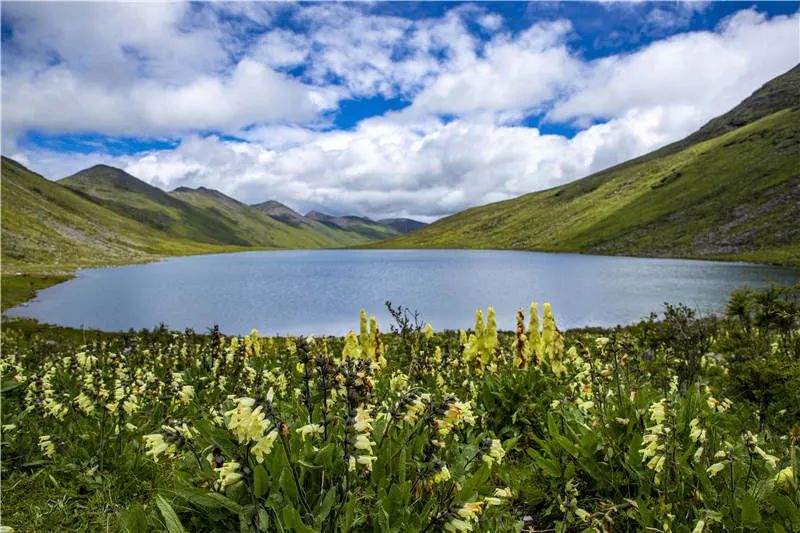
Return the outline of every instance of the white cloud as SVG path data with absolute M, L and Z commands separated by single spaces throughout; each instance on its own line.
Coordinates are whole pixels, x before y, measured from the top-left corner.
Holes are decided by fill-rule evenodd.
M 800 16 L 776 17 L 769 20 L 753 11 L 745 9 L 723 23 L 719 32 L 697 32 L 681 34 L 652 44 L 636 52 L 603 58 L 587 66 L 584 75 L 573 84 L 572 95 L 555 105 L 549 116 L 555 121 L 582 118 L 613 118 L 633 108 L 645 109 L 660 106 L 691 106 L 695 108 L 699 123 L 728 110 L 768 80 L 786 71 L 800 60 Z
M 3 5 L 3 11 L 23 27 L 6 48 L 3 60 L 3 136 L 12 142 L 28 128 L 48 132 L 93 131 L 108 135 L 180 136 L 178 147 L 132 155 L 66 154 L 33 149 L 8 151 L 50 177 L 61 177 L 98 162 L 113 164 L 167 190 L 183 185 L 213 187 L 249 203 L 275 198 L 303 211 L 313 208 L 374 216 L 412 216 L 428 220 L 465 208 L 565 183 L 678 139 L 737 103 L 761 84 L 798 63 L 798 16 L 766 18 L 751 10 L 741 11 L 712 31 L 679 34 L 628 53 L 587 61 L 570 44 L 575 31 L 566 20 L 538 23 L 519 33 L 506 32 L 503 20 L 474 5 L 455 8 L 439 18 L 410 19 L 374 14 L 362 6 L 327 4 L 291 8 L 269 5 L 214 5 L 211 11 L 183 3 L 144 12 L 142 36 L 124 22 L 138 21 L 139 12 L 84 6 L 85 21 L 66 6 L 56 13 L 85 33 L 79 37 L 48 18 L 46 9 Z M 403 95 L 412 103 L 406 109 L 363 120 L 347 131 L 325 129 L 341 98 Z M 538 113 L 584 126 L 573 138 L 542 134 L 521 120 Z M 229 19 L 214 17 L 225 10 L 266 30 L 255 38 L 229 32 Z M 277 10 L 284 9 L 306 32 L 268 28 Z M 651 9 L 652 24 L 679 24 L 664 14 Z M 470 32 L 468 24 L 480 25 L 484 40 Z M 97 28 L 103 15 L 110 17 L 107 27 Z M 207 131 L 235 135 L 236 141 Z

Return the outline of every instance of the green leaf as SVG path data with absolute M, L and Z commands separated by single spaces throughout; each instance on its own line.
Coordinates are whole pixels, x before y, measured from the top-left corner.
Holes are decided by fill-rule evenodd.
M 331 487 L 327 492 L 323 499 L 317 514 L 317 518 L 320 522 L 326 519 L 336 500 L 336 487 Z
M 286 527 L 298 533 L 313 533 L 313 530 L 304 524 L 300 514 L 296 508 L 293 505 L 289 504 L 283 508 L 283 520 Z
M 240 504 L 237 503 L 223 495 L 215 492 L 212 492 L 208 494 L 209 497 L 217 502 L 223 507 L 227 509 L 236 514 L 240 514 L 243 508 Z
M 156 495 L 156 503 L 164 518 L 166 527 L 169 533 L 185 533 L 186 531 L 183 527 L 177 515 L 171 506 L 161 495 Z
M 267 491 L 269 487 L 269 480 L 266 468 L 260 464 L 256 466 L 253 473 L 254 477 L 254 492 L 256 497 L 259 498 L 263 496 Z
M 741 502 L 741 521 L 747 526 L 758 526 L 761 522 L 761 516 L 759 511 L 758 504 L 752 494 L 748 493 L 745 493 Z

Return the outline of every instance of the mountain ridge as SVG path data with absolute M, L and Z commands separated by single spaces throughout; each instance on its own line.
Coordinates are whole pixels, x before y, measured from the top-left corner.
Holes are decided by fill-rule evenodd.
M 734 259 L 800 265 L 800 229 L 795 222 L 800 216 L 800 65 L 764 85 L 730 111 L 712 120 L 694 133 L 674 143 L 567 184 L 495 203 L 474 207 L 439 220 L 419 230 L 369 247 L 450 248 L 487 248 L 716 259 Z

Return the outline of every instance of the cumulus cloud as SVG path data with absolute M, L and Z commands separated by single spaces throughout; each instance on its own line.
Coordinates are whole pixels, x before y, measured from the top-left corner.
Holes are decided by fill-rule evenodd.
M 752 10 L 742 10 L 712 30 L 680 33 L 631 51 L 587 61 L 574 45 L 575 29 L 568 20 L 544 20 L 512 32 L 502 17 L 475 6 L 460 6 L 437 17 L 409 18 L 372 12 L 370 6 L 333 4 L 288 7 L 270 4 L 158 5 L 145 15 L 96 4 L 82 4 L 83 21 L 70 6 L 57 13 L 82 27 L 80 36 L 52 21 L 48 11 L 37 7 L 3 4 L 3 15 L 10 18 L 16 31 L 3 47 L 3 133 L 8 152 L 53 179 L 103 161 L 168 190 L 180 186 L 211 186 L 250 204 L 274 198 L 302 211 L 315 209 L 380 217 L 407 216 L 430 220 L 473 206 L 559 185 L 677 140 L 737 103 L 764 82 L 798 63 L 798 15 L 768 18 Z M 176 147 L 117 156 L 105 153 L 75 154 L 12 145 L 21 134 L 32 130 L 48 133 L 94 132 L 112 136 L 168 136 L 176 140 Z M 341 100 L 376 97 L 405 99 L 407 107 L 362 120 L 345 131 L 330 124 Z M 543 134 L 531 117 L 580 129 L 574 136 Z M 665 19 L 690 14 L 650 10 L 646 24 L 679 25 L 686 21 Z M 293 21 L 287 28 L 272 25 L 278 15 Z M 111 17 L 107 27 L 96 29 L 103 14 Z M 140 17 L 144 37 L 134 30 Z
M 573 84 L 572 94 L 555 105 L 549 115 L 552 120 L 583 118 L 608 118 L 618 116 L 631 108 L 650 108 L 656 106 L 693 106 L 705 120 L 730 109 L 766 81 L 784 72 L 800 60 L 800 29 L 798 16 L 767 18 L 752 10 L 743 10 L 723 22 L 717 32 L 695 32 L 680 34 L 652 44 L 635 52 L 600 59 L 587 66 L 583 76 Z

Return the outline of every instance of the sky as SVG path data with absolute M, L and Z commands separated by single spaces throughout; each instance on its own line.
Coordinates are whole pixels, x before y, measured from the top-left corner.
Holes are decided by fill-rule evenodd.
M 53 180 L 101 162 L 115 166 L 168 191 L 180 186 L 215 188 L 247 204 L 276 199 L 304 213 L 311 209 L 379 218 L 404 216 L 429 221 L 471 207 L 561 185 L 681 138 L 737 104 L 764 83 L 800 62 L 800 2 L 534 2 L 447 3 L 443 2 L 299 3 L 74 3 L 2 2 L 2 152 Z

